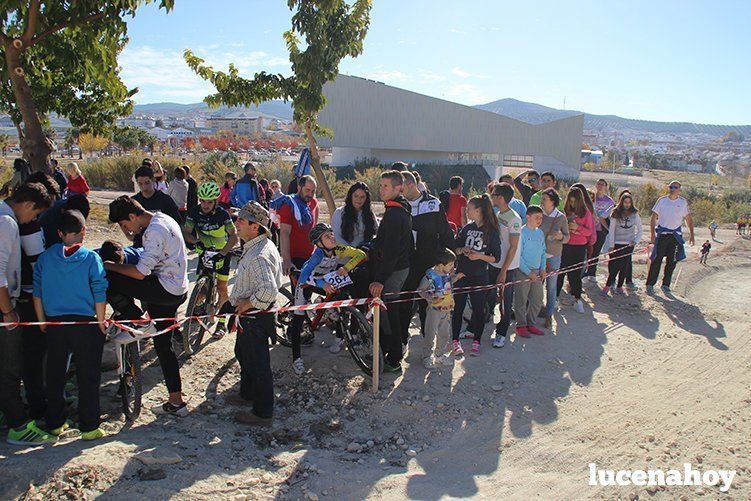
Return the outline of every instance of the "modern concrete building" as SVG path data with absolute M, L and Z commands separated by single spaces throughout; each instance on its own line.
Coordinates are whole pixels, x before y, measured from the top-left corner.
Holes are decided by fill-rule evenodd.
M 561 177 L 578 179 L 583 129 L 583 115 L 576 116 L 537 125 L 529 124 L 490 112 L 427 96 L 358 77 L 339 75 L 337 79 L 323 87 L 328 103 L 319 116 L 320 125 L 334 130 L 333 138 L 320 138 L 321 147 L 332 147 L 332 166 L 353 165 L 358 158 L 377 158 L 382 164 L 400 160 L 410 163 L 433 163 L 449 165 L 482 165 L 493 178 L 504 169 L 518 170 L 532 168 L 542 171 L 551 170 Z

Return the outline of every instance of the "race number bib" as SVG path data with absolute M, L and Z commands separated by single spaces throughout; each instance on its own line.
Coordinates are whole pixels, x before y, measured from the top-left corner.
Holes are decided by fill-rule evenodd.
M 341 276 L 334 271 L 327 274 L 322 277 L 325 282 L 333 286 L 337 290 L 352 284 L 353 282 L 349 275 L 345 275 Z

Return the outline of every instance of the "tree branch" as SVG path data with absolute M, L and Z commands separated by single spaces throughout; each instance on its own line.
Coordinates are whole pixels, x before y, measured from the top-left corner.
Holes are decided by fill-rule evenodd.
M 104 12 L 100 12 L 73 22 L 63 23 L 57 25 L 47 29 L 32 39 L 27 48 L 32 46 L 38 43 L 48 36 L 68 27 L 73 27 L 95 21 L 105 17 L 106 13 Z
M 33 37 L 36 30 L 39 11 L 40 11 L 40 0 L 31 0 L 29 8 L 29 12 L 27 24 L 25 31 L 21 38 L 25 45 L 29 45 Z

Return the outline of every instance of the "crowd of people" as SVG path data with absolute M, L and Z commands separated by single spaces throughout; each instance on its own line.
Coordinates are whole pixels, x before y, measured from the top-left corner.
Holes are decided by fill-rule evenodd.
M 385 209 L 380 219 L 375 215 L 369 186 L 354 182 L 328 224 L 319 220 L 316 180 L 307 174 L 293 180 L 284 194 L 280 181 L 258 180 L 256 164 L 247 162 L 242 178 L 228 172 L 221 185 L 211 180 L 198 184 L 187 165 L 177 168 L 170 182 L 158 162 L 147 158 L 133 175 L 137 194 L 120 196 L 109 205 L 109 221 L 117 223 L 131 245 L 108 241 L 95 251 L 85 248 L 86 222 L 89 212 L 88 187 L 75 163 L 63 174 L 27 173 L 0 205 L 0 307 L 6 326 L 0 328 L 0 410 L 8 427 L 8 442 L 18 444 L 53 443 L 70 424 L 66 417 L 65 374 L 73 356 L 78 387 L 78 427 L 84 440 L 101 438 L 99 397 L 100 363 L 108 324 L 105 311 L 108 303 L 119 321 L 158 318 L 150 332 L 169 331 L 189 291 L 188 254 L 193 247 L 199 254 L 212 249 L 221 312 L 241 315 L 236 325 L 227 325 L 222 315 L 212 335 L 220 339 L 236 328 L 235 353 L 241 369 L 239 393 L 227 396 L 227 402 L 240 406 L 237 422 L 268 427 L 273 419 L 274 395 L 268 343 L 278 329 L 273 309 L 285 276 L 293 276 L 295 306 L 309 303 L 314 294 L 345 294 L 351 297 L 382 297 L 388 306 L 380 331 L 385 373 L 400 374 L 412 319 L 417 314 L 423 339 L 422 358 L 426 370 L 453 363 L 465 354 L 462 340 L 470 339 L 469 356 L 479 356 L 487 323 L 495 321 L 495 309 L 500 303 L 500 318 L 495 324 L 492 347 L 503 348 L 515 320 L 514 336 L 527 338 L 551 332 L 566 280 L 577 312 L 585 312 L 583 281 L 597 282 L 598 257 L 606 254 L 607 278 L 599 291 L 604 297 L 634 291 L 632 256 L 642 237 L 641 216 L 628 189 L 612 199 L 607 181 L 600 179 L 592 191 L 578 182 L 561 194 L 554 173 L 530 171 L 489 182 L 486 192 L 466 199 L 462 177 L 452 177 L 447 190 L 433 195 L 418 174 L 399 161 L 381 174 L 378 190 Z M 687 201 L 680 196 L 681 184 L 674 180 L 653 207 L 650 222 L 651 261 L 645 291 L 652 295 L 665 259 L 662 290 L 669 291 L 675 264 L 685 256 L 682 223 L 688 223 L 690 245 L 694 243 L 694 230 Z M 152 338 L 167 389 L 165 400 L 152 411 L 184 417 L 189 411 L 182 389 L 180 368 L 170 335 L 157 335 Z M 298 376 L 306 371 L 301 352 L 303 316 L 300 311 L 286 327 L 292 343 L 291 367 Z M 231 251 L 243 246 L 230 292 Z M 31 322 L 77 321 L 87 325 L 15 325 Z M 344 348 L 340 337 L 329 348 L 334 353 Z

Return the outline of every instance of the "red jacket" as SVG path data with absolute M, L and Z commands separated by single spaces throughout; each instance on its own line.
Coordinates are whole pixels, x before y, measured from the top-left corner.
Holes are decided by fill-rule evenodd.
M 82 175 L 75 178 L 77 179 L 68 178 L 67 188 L 69 195 L 73 195 L 78 194 L 87 195 L 90 191 L 89 186 Z

